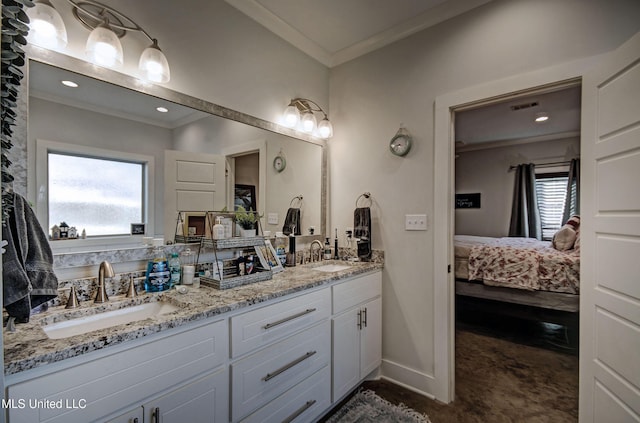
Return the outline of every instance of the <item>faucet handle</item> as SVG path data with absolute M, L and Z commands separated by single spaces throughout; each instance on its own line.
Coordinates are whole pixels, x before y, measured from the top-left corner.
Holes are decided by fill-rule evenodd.
M 130 280 L 128 289 L 127 291 L 126 298 L 133 298 L 137 297 L 137 292 L 135 286 L 135 278 L 132 276 L 130 276 Z
M 79 305 L 79 300 L 78 300 L 75 286 L 71 285 L 69 292 L 69 297 L 66 304 L 65 309 L 77 308 Z

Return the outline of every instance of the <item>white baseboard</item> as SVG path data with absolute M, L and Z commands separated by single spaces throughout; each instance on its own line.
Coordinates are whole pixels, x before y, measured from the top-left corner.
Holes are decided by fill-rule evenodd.
M 435 395 L 433 394 L 435 385 L 435 379 L 433 375 L 426 374 L 391 361 L 383 359 L 381 367 L 380 378 L 387 380 L 412 391 L 425 396 L 431 399 L 435 399 Z

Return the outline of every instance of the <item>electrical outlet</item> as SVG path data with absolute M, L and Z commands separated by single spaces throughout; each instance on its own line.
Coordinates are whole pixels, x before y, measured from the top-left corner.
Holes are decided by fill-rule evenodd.
M 410 231 L 427 231 L 427 218 L 426 214 L 413 214 L 411 215 L 405 215 L 405 230 Z
M 279 218 L 278 213 L 268 213 L 268 224 L 276 225 L 278 224 L 278 220 Z

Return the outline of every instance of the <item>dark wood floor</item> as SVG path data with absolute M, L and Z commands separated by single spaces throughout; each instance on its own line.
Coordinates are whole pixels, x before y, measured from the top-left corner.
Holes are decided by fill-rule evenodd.
M 568 316 L 565 324 L 547 323 L 519 317 L 506 316 L 500 313 L 480 312 L 476 307 L 458 303 L 456 321 L 456 398 L 451 404 L 442 404 L 385 380 L 367 381 L 360 387 L 375 391 L 378 395 L 395 404 L 402 403 L 430 417 L 432 423 L 465 422 L 475 423 L 510 422 L 576 422 L 578 403 L 578 330 L 576 316 Z

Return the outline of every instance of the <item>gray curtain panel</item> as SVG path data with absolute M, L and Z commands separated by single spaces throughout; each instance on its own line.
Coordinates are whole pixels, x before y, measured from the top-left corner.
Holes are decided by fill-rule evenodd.
M 535 165 L 531 163 L 518 165 L 516 169 L 515 182 L 511 218 L 509 232 L 509 237 L 527 237 L 531 238 L 542 239 L 542 235 L 541 222 L 537 200 L 535 186 Z
M 572 159 L 570 165 L 565 203 L 563 211 L 563 218 L 561 223 L 563 224 L 569 220 L 571 216 L 580 214 L 580 159 Z

